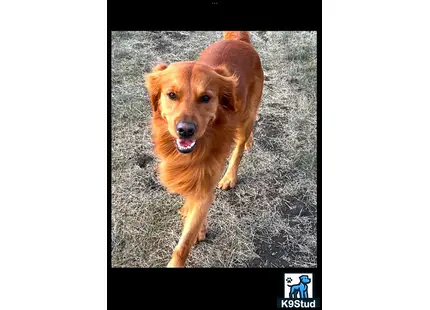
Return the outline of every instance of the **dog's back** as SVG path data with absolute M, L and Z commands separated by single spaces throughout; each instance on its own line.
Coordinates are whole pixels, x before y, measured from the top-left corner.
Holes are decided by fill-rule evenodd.
M 263 71 L 259 55 L 251 43 L 249 33 L 242 31 L 224 31 L 224 39 L 215 42 L 209 46 L 202 52 L 197 60 L 197 62 L 206 64 L 213 67 L 224 66 L 231 74 L 235 74 L 239 77 L 239 83 L 237 89 L 237 94 L 238 98 L 246 98 L 254 92 L 254 88 L 258 88 L 262 87 L 264 78 Z M 260 92 L 255 89 L 257 94 Z

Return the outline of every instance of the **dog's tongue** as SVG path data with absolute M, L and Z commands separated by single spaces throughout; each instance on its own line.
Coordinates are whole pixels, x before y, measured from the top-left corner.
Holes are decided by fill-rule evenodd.
M 188 139 L 179 139 L 177 140 L 179 145 L 182 147 L 187 147 L 193 144 L 194 140 Z

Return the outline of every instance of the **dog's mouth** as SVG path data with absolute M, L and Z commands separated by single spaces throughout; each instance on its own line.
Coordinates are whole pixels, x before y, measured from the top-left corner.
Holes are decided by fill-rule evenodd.
M 184 153 L 188 153 L 192 152 L 195 146 L 196 142 L 196 140 L 190 139 L 176 139 L 176 145 L 179 152 Z

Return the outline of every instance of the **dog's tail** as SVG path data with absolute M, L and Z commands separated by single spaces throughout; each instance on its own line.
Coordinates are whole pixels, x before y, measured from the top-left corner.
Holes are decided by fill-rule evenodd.
M 251 44 L 250 35 L 251 34 L 247 31 L 223 31 L 223 38 L 226 40 L 238 40 L 246 42 L 250 44 Z

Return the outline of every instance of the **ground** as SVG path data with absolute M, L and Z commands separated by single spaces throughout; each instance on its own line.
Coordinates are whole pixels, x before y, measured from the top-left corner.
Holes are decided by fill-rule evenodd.
M 316 32 L 285 32 L 257 31 L 251 33 L 251 39 L 256 49 L 260 54 L 265 76 L 265 81 L 262 102 L 254 132 L 254 146 L 251 152 L 245 152 L 238 174 L 239 181 L 235 189 L 226 192 L 216 189 L 216 199 L 208 214 L 208 238 L 192 248 L 186 267 L 317 267 L 317 237 L 317 96 L 317 43 Z M 151 109 L 143 77 L 155 64 L 195 59 L 206 46 L 222 37 L 222 32 L 153 31 L 149 32 L 112 32 L 112 126 L 111 163 L 112 175 L 111 251 L 113 267 L 163 267 L 167 265 L 173 249 L 178 242 L 182 227 L 181 220 L 177 210 L 183 202 L 180 196 L 168 194 L 159 182 L 154 170 L 157 160 L 152 153 L 151 129 L 150 125 Z

